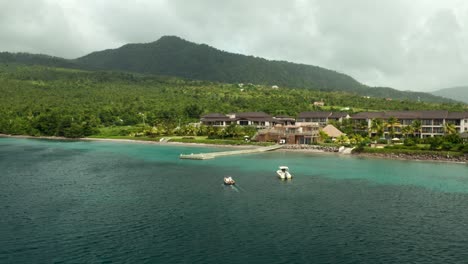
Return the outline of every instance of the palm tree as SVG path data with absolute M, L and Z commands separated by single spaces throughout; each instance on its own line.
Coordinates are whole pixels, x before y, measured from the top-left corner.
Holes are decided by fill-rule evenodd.
M 319 141 L 322 142 L 326 141 L 329 137 L 327 133 L 320 129 L 319 132 Z
M 349 144 L 350 142 L 349 138 L 345 135 L 343 135 L 345 134 L 341 135 L 337 138 L 336 139 L 335 143 L 342 145 L 345 144 Z
M 406 126 L 402 128 L 401 131 L 403 135 L 405 138 L 409 135 L 414 133 L 414 128 L 411 126 Z
M 373 132 L 375 132 L 378 137 L 382 137 L 382 136 L 384 133 L 384 129 L 383 122 L 382 120 L 377 118 L 378 119 L 372 119 L 371 123 L 370 132 L 369 130 L 370 134 Z
M 394 117 L 390 117 L 387 121 L 385 125 L 388 129 L 390 137 L 393 138 L 395 135 L 395 127 L 397 127 L 401 126 L 401 125 L 398 120 L 398 119 Z
M 444 132 L 446 135 L 450 135 L 458 133 L 457 132 L 457 130 L 454 124 L 448 123 L 444 123 Z
M 412 123 L 413 133 L 415 137 L 416 132 L 417 134 L 418 132 L 421 138 L 422 127 L 422 124 L 420 120 L 414 120 Z

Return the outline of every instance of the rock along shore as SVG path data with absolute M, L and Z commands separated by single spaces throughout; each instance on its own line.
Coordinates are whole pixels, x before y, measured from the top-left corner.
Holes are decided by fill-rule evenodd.
M 407 154 L 385 153 L 353 153 L 354 156 L 369 157 L 373 157 L 390 159 L 409 160 L 429 161 L 442 162 L 467 163 L 468 159 L 468 155 L 458 156 L 440 155 L 418 154 Z
M 295 145 L 291 144 L 287 144 L 289 145 L 283 145 L 282 149 L 291 150 L 307 150 L 325 152 L 338 152 L 340 148 L 336 147 L 329 146 L 311 145 L 299 144 Z

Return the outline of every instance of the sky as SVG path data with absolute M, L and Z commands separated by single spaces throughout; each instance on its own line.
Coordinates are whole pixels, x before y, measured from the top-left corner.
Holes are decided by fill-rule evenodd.
M 319 66 L 347 74 L 368 85 L 392 87 L 400 90 L 431 91 L 443 88 L 468 85 L 468 1 L 462 0 L 295 0 L 191 0 L 34 0 L 0 0 L 0 51 L 41 53 L 66 58 L 76 58 L 94 51 L 119 47 L 128 43 L 142 43 L 153 42 L 165 35 L 175 35 L 195 43 L 204 43 L 225 51 L 261 57 L 273 60 L 282 60 Z

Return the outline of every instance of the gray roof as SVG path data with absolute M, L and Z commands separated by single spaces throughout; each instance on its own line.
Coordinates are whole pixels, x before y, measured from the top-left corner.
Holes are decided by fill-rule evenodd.
M 238 118 L 271 118 L 273 117 L 269 115 L 264 112 L 245 112 L 241 113 L 235 113 L 235 117 Z
M 210 114 L 203 115 L 202 118 L 216 118 L 223 117 L 227 117 L 226 115 L 219 113 L 208 113 Z
M 447 118 L 450 119 L 463 119 L 468 118 L 468 112 L 449 112 Z
M 306 118 L 326 118 L 332 115 L 332 112 L 320 112 L 314 111 L 316 112 L 303 112 L 299 113 L 298 117 L 299 119 Z
M 347 116 L 348 114 L 349 113 L 341 112 L 334 112 L 328 117 L 331 118 L 342 118 Z
M 217 113 L 213 113 L 207 114 L 201 117 L 201 121 L 209 122 L 218 121 L 226 121 L 247 120 L 260 122 L 263 121 L 273 121 L 273 117 L 263 112 L 246 112 L 244 113 L 235 113 L 235 118 L 231 118 L 228 116 L 223 114 Z
M 351 116 L 351 119 L 366 119 L 381 118 L 385 114 L 382 112 L 362 112 L 355 114 Z
M 399 119 L 444 119 L 449 118 L 460 119 L 468 117 L 468 112 L 454 112 L 450 113 L 445 110 L 423 110 L 421 111 L 394 111 L 372 112 L 362 112 L 351 116 L 352 119 L 371 119 L 376 118 L 387 119 L 393 117 Z

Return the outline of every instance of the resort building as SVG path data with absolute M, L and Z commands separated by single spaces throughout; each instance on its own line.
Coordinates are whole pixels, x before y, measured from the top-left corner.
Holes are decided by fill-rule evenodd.
M 242 126 L 254 126 L 258 128 L 265 128 L 272 127 L 276 125 L 295 125 L 295 118 L 283 115 L 274 117 L 263 112 L 245 112 L 243 113 L 234 113 L 225 115 L 218 113 L 212 113 L 202 116 L 200 122 L 205 125 L 210 126 L 224 127 L 228 126 L 232 124 L 236 124 Z
M 468 112 L 450 112 L 443 110 L 430 110 L 428 111 L 394 111 L 372 112 L 362 112 L 350 116 L 346 113 L 338 112 L 301 112 L 296 119 L 292 117 L 283 115 L 274 117 L 263 112 L 251 112 L 227 114 L 213 113 L 205 115 L 201 117 L 201 123 L 208 126 L 225 127 L 234 124 L 242 126 L 253 126 L 259 129 L 255 140 L 262 141 L 272 141 L 290 144 L 309 144 L 317 141 L 320 127 L 325 129 L 327 133 L 331 133 L 334 138 L 338 137 L 339 133 L 331 127 L 323 128 L 331 121 L 336 121 L 341 122 L 346 119 L 350 119 L 354 121 L 355 130 L 372 135 L 377 135 L 378 131 L 371 131 L 373 120 L 382 120 L 383 136 L 387 138 L 392 137 L 400 138 L 406 134 L 411 134 L 422 138 L 427 137 L 442 136 L 446 134 L 446 130 L 449 123 L 456 133 L 468 133 Z M 414 128 L 415 121 L 419 121 L 420 127 L 409 132 L 403 128 L 410 126 Z M 388 123 L 391 118 L 394 121 L 391 129 Z
M 426 111 L 395 111 L 373 112 L 362 112 L 351 116 L 351 119 L 355 121 L 356 124 L 363 124 L 362 130 L 370 131 L 371 134 L 375 134 L 375 131 L 371 131 L 372 126 L 372 120 L 377 119 L 387 122 L 391 117 L 397 121 L 394 125 L 395 134 L 400 135 L 402 134 L 402 129 L 408 126 L 412 126 L 417 119 L 421 125 L 419 131 L 414 131 L 414 134 L 422 138 L 426 137 L 443 136 L 445 133 L 446 124 L 451 124 L 454 126 L 457 133 L 462 133 L 468 130 L 468 112 L 450 112 L 443 110 L 428 110 Z M 389 133 L 388 128 L 386 128 L 383 135 L 388 135 Z
M 323 127 L 328 124 L 330 120 L 342 122 L 344 118 L 345 119 L 349 118 L 349 114 L 340 112 L 332 113 L 334 112 L 308 111 L 310 112 L 303 112 L 299 113 L 297 120 L 297 122 L 312 122 L 317 123 L 321 126 Z
M 262 142 L 276 142 L 282 144 L 310 144 L 316 142 L 318 138 L 319 134 L 319 123 L 301 123 L 303 124 L 289 125 L 284 126 L 280 125 L 258 131 L 255 140 Z

